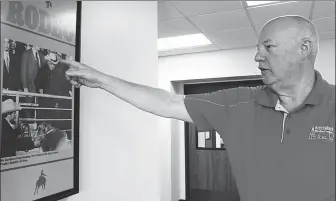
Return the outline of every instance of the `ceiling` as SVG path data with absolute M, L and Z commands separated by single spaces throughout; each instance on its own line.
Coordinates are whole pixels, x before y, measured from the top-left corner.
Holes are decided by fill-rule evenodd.
M 203 33 L 213 44 L 201 47 L 171 50 L 167 51 L 160 51 L 158 56 L 166 56 L 200 52 L 224 50 L 252 47 L 256 47 L 257 36 L 263 24 L 272 18 L 284 15 L 300 15 L 305 17 L 311 19 L 316 26 L 321 40 L 335 38 L 335 1 L 305 1 L 295 2 L 285 1 L 280 4 L 247 8 L 246 1 L 176 1 L 160 0 L 158 4 L 158 34 L 159 38 L 178 36 L 190 34 Z

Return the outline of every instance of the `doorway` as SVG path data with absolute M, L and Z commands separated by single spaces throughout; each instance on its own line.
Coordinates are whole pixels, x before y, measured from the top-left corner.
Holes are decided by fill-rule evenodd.
M 185 161 L 186 201 L 240 201 L 239 193 L 236 184 L 235 179 L 231 171 L 231 167 L 226 150 L 225 145 L 217 132 L 214 130 L 206 132 L 198 132 L 195 126 L 190 123 L 185 123 Z M 200 83 L 184 84 L 184 95 L 192 94 L 207 93 L 214 92 L 219 90 L 240 87 L 249 87 L 262 86 L 263 84 L 260 76 L 246 76 L 242 77 L 230 78 L 225 80 L 208 83 Z

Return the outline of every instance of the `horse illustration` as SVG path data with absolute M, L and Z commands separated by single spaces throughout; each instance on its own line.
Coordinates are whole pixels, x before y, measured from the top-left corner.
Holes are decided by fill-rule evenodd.
M 42 170 L 38 180 L 36 182 L 36 187 L 34 192 L 34 196 L 37 192 L 38 195 L 38 191 L 41 186 L 43 191 L 44 190 L 46 185 L 46 180 L 45 176 L 48 176 L 44 174 L 43 171 L 44 170 Z

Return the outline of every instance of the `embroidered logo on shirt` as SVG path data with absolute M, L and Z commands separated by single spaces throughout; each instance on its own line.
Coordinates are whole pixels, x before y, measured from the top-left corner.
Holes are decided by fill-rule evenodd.
M 312 140 L 323 140 L 325 141 L 334 142 L 335 135 L 334 132 L 334 128 L 330 126 L 313 126 L 309 135 L 309 139 Z

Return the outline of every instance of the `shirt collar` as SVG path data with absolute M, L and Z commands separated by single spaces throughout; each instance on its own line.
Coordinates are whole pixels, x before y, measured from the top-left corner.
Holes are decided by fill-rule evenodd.
M 278 98 L 275 108 L 275 110 L 280 111 L 281 111 L 288 114 L 289 113 L 287 109 L 282 106 L 279 99 Z
M 313 88 L 304 103 L 306 104 L 315 105 L 319 105 L 324 97 L 329 85 L 322 77 L 320 73 L 316 70 L 315 71 L 315 83 Z M 273 108 L 277 105 L 278 97 L 276 93 L 273 90 L 266 86 L 264 86 L 258 95 L 256 101 L 261 105 L 268 107 L 273 107 Z
M 276 105 L 278 98 L 277 94 L 267 86 L 263 86 L 263 87 L 257 96 L 256 99 L 259 104 L 268 107 L 272 107 L 273 109 Z
M 10 124 L 10 120 L 9 122 L 6 118 L 6 120 L 10 126 L 14 129 L 15 129 L 15 124 L 14 126 L 11 122 Z
M 328 85 L 327 81 L 324 80 L 319 72 L 315 70 L 315 73 L 316 77 L 314 86 L 312 90 L 308 96 L 305 102 L 307 104 L 313 105 L 317 105 L 321 104 L 322 100 L 326 94 L 327 90 L 328 92 L 329 84 Z
M 31 48 L 32 51 L 35 56 L 36 52 L 38 52 L 35 48 Z

